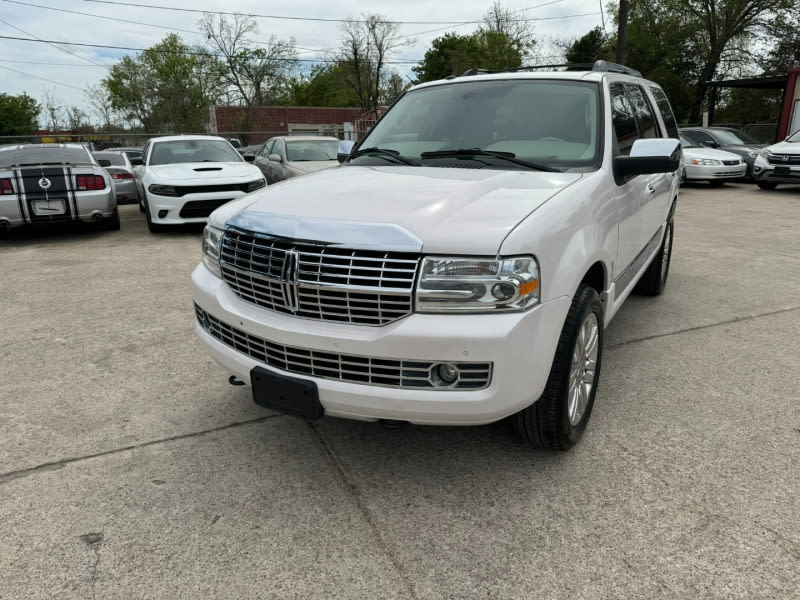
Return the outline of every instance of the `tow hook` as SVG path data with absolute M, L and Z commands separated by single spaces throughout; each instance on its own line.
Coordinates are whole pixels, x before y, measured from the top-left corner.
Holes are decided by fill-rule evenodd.
M 228 384 L 235 386 L 242 386 L 246 385 L 244 381 L 239 380 L 236 376 L 232 375 L 231 375 L 228 380 Z

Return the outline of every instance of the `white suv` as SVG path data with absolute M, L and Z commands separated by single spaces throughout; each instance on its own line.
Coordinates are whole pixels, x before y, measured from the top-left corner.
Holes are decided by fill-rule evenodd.
M 475 73 L 413 87 L 398 100 L 339 167 L 286 182 L 225 205 L 210 215 L 203 241 L 203 261 L 192 274 L 197 332 L 216 360 L 251 387 L 256 403 L 310 420 L 326 415 L 356 419 L 451 425 L 485 424 L 511 416 L 517 434 L 538 448 L 567 449 L 578 441 L 590 416 L 599 380 L 605 327 L 635 286 L 644 294 L 659 295 L 667 279 L 673 236 L 673 217 L 679 189 L 680 149 L 675 119 L 662 89 L 617 65 L 599 62 L 592 71 Z

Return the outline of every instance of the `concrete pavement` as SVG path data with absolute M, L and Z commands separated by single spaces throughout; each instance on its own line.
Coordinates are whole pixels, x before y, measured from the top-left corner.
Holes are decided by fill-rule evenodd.
M 233 388 L 193 337 L 188 277 L 200 256 L 199 228 L 152 236 L 135 206 L 123 206 L 121 232 L 59 231 L 13 233 L 0 246 L 0 599 L 57 598 L 798 598 L 800 587 L 800 416 L 797 341 L 800 337 L 800 186 L 766 192 L 745 184 L 714 189 L 700 185 L 684 188 L 676 215 L 675 249 L 668 290 L 657 299 L 631 297 L 607 331 L 603 371 L 592 420 L 582 443 L 566 454 L 537 453 L 515 441 L 506 423 L 476 428 L 408 427 L 399 431 L 329 418 L 312 427 L 254 406 L 247 388 Z

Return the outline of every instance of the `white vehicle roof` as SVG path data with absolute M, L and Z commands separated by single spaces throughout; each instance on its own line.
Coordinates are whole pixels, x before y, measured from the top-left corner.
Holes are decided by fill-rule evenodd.
M 200 140 L 219 141 L 230 143 L 227 139 L 219 136 L 205 135 L 172 135 L 170 136 L 162 136 L 151 138 L 150 142 L 182 141 Z

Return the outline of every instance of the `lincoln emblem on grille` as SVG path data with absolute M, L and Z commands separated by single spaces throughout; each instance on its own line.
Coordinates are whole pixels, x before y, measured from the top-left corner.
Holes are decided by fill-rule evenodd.
M 285 305 L 292 313 L 296 313 L 299 307 L 299 296 L 297 287 L 298 281 L 298 253 L 296 249 L 286 250 L 281 276 L 281 286 L 283 298 Z

